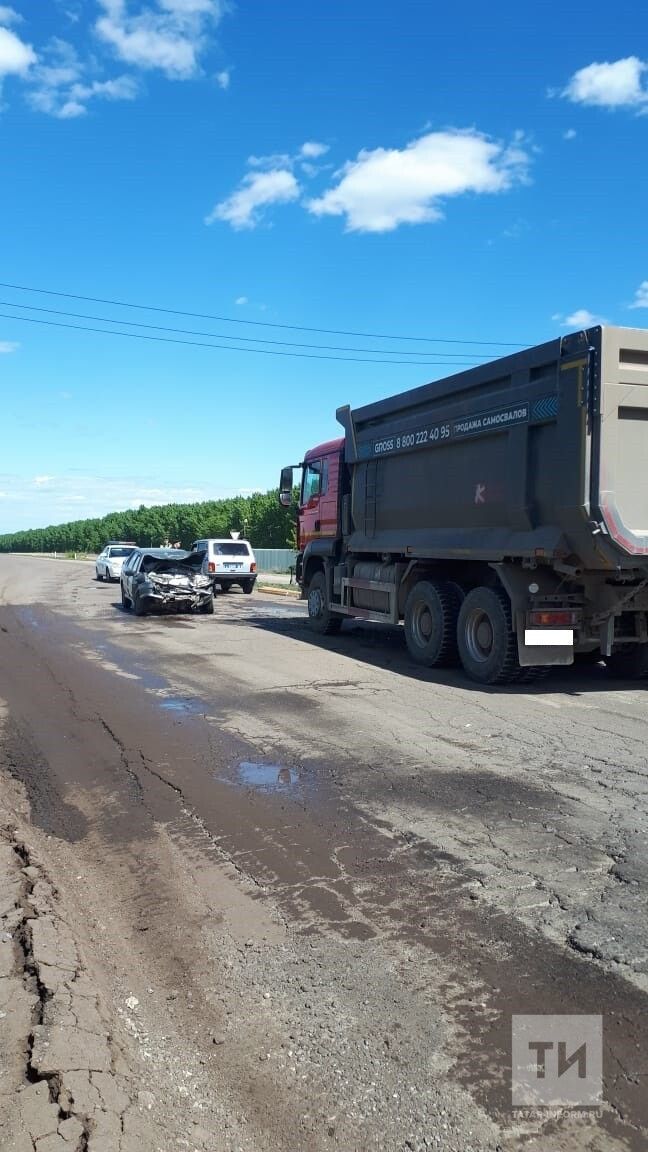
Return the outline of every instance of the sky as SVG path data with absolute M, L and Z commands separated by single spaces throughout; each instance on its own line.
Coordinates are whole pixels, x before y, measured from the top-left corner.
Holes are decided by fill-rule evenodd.
M 281 466 L 301 460 L 307 448 L 341 433 L 334 412 L 343 403 L 358 406 L 595 323 L 648 327 L 648 11 L 645 4 L 560 1 L 439 4 L 425 0 L 280 0 L 16 0 L 0 2 L 0 533 L 91 517 L 143 504 L 207 500 L 276 487 Z

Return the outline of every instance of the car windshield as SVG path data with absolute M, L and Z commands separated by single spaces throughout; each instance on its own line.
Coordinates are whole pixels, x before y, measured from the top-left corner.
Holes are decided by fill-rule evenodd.
M 131 555 L 134 550 L 132 547 L 110 547 L 108 550 L 108 555 L 112 558 L 125 558 Z
M 190 570 L 199 571 L 202 565 L 203 554 L 196 552 L 190 553 L 178 550 L 164 550 L 160 549 L 146 553 L 142 560 L 140 571 L 144 573 L 171 573 L 182 574 Z
M 213 551 L 215 555 L 228 556 L 249 556 L 249 551 L 247 543 L 231 542 L 214 544 Z

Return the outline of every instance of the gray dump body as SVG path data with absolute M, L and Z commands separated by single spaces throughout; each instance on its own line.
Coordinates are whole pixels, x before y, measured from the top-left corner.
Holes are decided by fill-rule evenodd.
M 648 573 L 648 330 L 597 327 L 524 351 L 351 412 L 347 407 L 337 412 L 346 432 L 345 456 L 351 475 L 351 504 L 346 544 L 353 553 L 390 554 L 496 562 L 530 557 L 592 572 Z

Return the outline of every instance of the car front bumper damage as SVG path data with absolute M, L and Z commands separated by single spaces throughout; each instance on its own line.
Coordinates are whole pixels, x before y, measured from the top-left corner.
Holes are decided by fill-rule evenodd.
M 155 605 L 161 608 L 179 608 L 194 609 L 201 608 L 212 596 L 211 582 L 205 576 L 192 577 L 158 574 L 148 579 L 140 595 L 148 601 L 151 606 Z

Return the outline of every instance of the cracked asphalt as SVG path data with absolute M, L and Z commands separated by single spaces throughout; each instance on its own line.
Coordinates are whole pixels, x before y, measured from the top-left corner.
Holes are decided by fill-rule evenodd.
M 648 1143 L 648 771 L 645 687 L 608 681 L 603 666 L 558 671 L 537 686 L 484 691 L 453 673 L 424 672 L 408 663 L 401 631 L 355 623 L 334 638 L 316 639 L 309 633 L 302 603 L 261 594 L 219 596 L 214 617 L 132 617 L 120 608 L 118 587 L 95 583 L 88 564 L 4 556 L 0 558 L 0 1020 L 0 1147 L 15 1152 L 167 1152 L 174 1147 L 216 1152 L 443 1149 L 453 1152 L 645 1149 Z M 603 1016 L 603 1100 L 596 1108 L 522 1109 L 511 1107 L 511 1016 L 548 1014 Z

